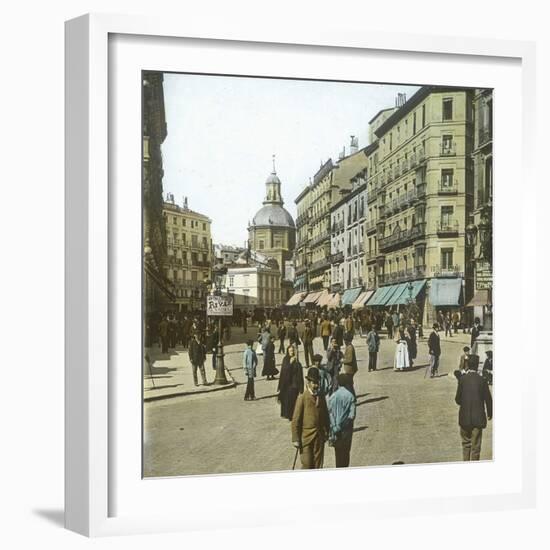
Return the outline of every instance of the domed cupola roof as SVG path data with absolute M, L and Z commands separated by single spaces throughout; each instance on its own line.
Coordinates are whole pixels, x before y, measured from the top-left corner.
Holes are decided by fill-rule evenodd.
M 281 195 L 281 182 L 276 172 L 274 160 L 273 161 L 273 170 L 265 182 L 266 188 L 266 195 L 263 204 L 264 206 L 257 212 L 252 221 L 252 226 L 270 226 L 295 228 L 295 224 L 293 219 L 289 212 L 283 206 L 284 202 Z

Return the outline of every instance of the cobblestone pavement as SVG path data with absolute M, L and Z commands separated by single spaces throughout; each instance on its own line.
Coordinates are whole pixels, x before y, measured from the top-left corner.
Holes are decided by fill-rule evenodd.
M 199 395 L 192 395 L 145 403 L 144 426 L 144 476 L 164 476 L 285 470 L 292 469 L 294 451 L 290 439 L 290 422 L 280 417 L 276 396 L 277 380 L 267 381 L 259 376 L 256 380 L 256 402 L 243 401 L 245 380 L 241 366 L 243 344 L 234 344 L 226 347 L 226 365 L 238 385 L 225 391 Z M 358 406 L 351 456 L 351 466 L 387 465 L 399 460 L 408 463 L 461 461 L 461 448 L 457 420 L 458 408 L 454 402 L 457 381 L 452 374 L 468 335 L 460 335 L 451 339 L 442 339 L 442 355 L 439 378 L 423 378 L 428 361 L 426 339 L 418 342 L 419 352 L 414 369 L 403 372 L 393 372 L 394 343 L 382 337 L 378 371 L 367 373 L 368 356 L 364 340 L 359 337 L 354 338 L 360 368 L 355 378 Z M 492 459 L 492 421 L 483 434 L 482 459 Z M 334 452 L 327 444 L 325 448 L 325 467 L 334 467 Z M 321 339 L 315 339 L 315 350 L 321 352 Z M 281 363 L 282 355 L 277 355 L 277 363 Z

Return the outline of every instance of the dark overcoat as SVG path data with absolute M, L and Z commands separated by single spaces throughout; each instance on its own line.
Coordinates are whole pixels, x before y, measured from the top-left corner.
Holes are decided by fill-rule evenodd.
M 474 428 L 485 428 L 487 424 L 487 417 L 491 418 L 493 413 L 492 397 L 486 380 L 475 371 L 469 371 L 459 378 L 455 402 L 460 406 L 459 413 L 459 425 L 463 428 L 467 429 Z

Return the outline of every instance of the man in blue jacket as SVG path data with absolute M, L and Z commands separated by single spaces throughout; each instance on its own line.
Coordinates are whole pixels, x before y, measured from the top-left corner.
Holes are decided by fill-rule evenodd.
M 350 375 L 344 374 L 338 374 L 338 389 L 328 398 L 328 407 L 330 423 L 329 440 L 329 445 L 334 447 L 335 452 L 336 468 L 348 467 L 350 463 L 350 455 L 353 432 L 353 426 L 356 413 L 356 400 L 355 396 L 352 392 L 352 384 Z
M 256 375 L 256 369 L 258 361 L 257 356 L 253 348 L 254 340 L 247 340 L 247 347 L 244 352 L 243 357 L 243 369 L 247 379 L 247 385 L 244 400 L 256 400 L 255 396 L 254 379 Z

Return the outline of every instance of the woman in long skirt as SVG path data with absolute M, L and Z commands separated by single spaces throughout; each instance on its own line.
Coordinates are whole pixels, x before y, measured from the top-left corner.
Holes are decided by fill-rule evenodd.
M 274 341 L 275 337 L 272 335 L 269 340 L 265 347 L 263 359 L 263 363 L 262 376 L 266 376 L 267 380 L 273 380 L 275 375 L 279 372 L 276 367 L 275 352 L 275 348 Z
M 397 339 L 396 340 L 396 348 L 394 360 L 394 371 L 400 371 L 410 367 L 409 346 L 407 339 L 403 330 L 399 330 Z
M 278 386 L 278 400 L 281 406 L 281 417 L 291 420 L 298 394 L 303 392 L 304 387 L 303 372 L 303 368 L 297 359 L 295 349 L 293 345 L 289 345 L 282 363 Z

